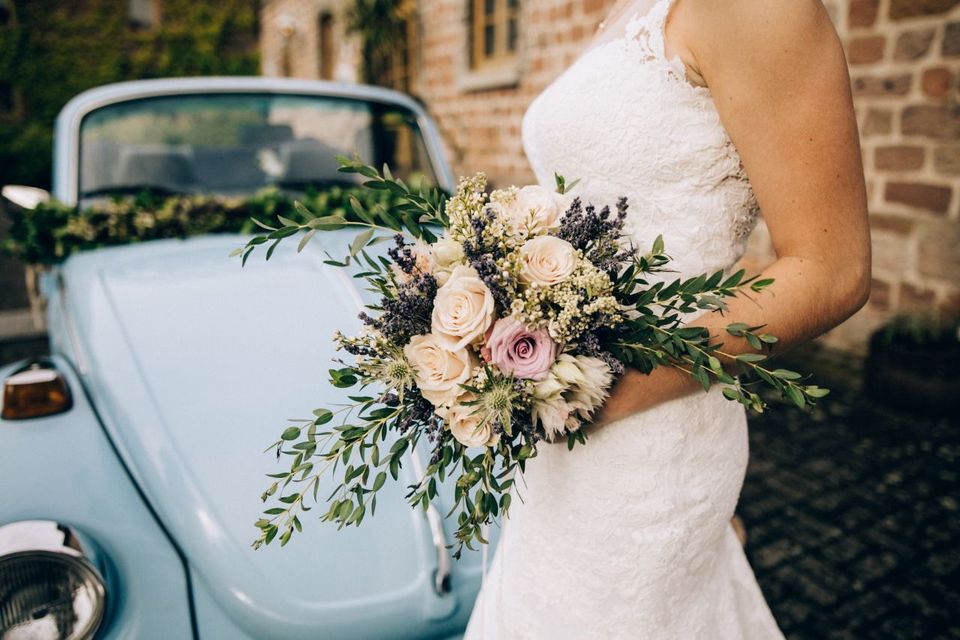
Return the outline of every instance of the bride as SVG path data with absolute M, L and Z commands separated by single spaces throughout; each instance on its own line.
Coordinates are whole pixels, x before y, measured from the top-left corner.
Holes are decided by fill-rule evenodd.
M 729 268 L 739 259 L 761 209 L 778 257 L 762 274 L 777 283 L 752 299 L 736 299 L 725 316 L 690 318 L 736 353 L 750 349 L 721 330 L 733 320 L 763 326 L 781 338 L 778 351 L 816 336 L 847 318 L 865 302 L 869 290 L 870 250 L 864 179 L 844 53 L 826 12 L 819 0 L 621 0 L 612 10 L 589 49 L 529 105 L 522 126 L 524 148 L 540 184 L 552 185 L 554 171 L 581 182 L 572 193 L 593 204 L 613 204 L 621 194 L 629 197 L 628 227 L 638 246 L 647 248 L 660 232 L 680 277 Z M 730 524 L 745 473 L 748 453 L 746 417 L 742 405 L 725 400 L 716 386 L 706 393 L 687 376 L 660 367 L 650 376 L 631 371 L 622 377 L 589 432 L 590 444 L 568 452 L 563 444 L 543 446 L 528 466 L 466 632 L 467 640 L 594 638 L 684 639 L 782 639 Z

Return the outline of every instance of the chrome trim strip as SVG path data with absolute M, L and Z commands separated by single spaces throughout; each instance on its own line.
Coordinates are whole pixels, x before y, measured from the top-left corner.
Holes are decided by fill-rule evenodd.
M 442 524 L 442 517 L 431 501 L 426 511 L 426 518 L 431 532 L 432 540 L 437 552 L 437 566 L 434 576 L 434 590 L 439 597 L 451 592 L 450 578 L 451 574 L 451 564 L 447 548 L 444 530 Z M 419 453 L 416 448 L 411 448 L 411 457 L 416 475 L 422 477 L 424 473 L 424 468 Z
M 59 302 L 61 309 L 61 314 L 73 355 L 74 363 L 78 373 L 84 377 L 89 371 L 84 353 L 79 338 L 79 333 L 73 319 L 66 296 L 66 283 L 61 271 L 57 271 L 57 284 L 59 292 Z

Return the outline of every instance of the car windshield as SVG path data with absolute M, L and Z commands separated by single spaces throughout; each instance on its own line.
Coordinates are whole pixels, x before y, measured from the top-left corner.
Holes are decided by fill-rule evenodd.
M 157 97 L 108 105 L 85 116 L 80 129 L 80 198 L 85 200 L 147 190 L 162 194 L 196 193 L 235 196 L 249 195 L 268 185 L 295 192 L 337 184 L 355 184 L 357 175 L 338 173 L 335 156 L 359 154 L 361 160 L 378 167 L 387 162 L 395 176 L 436 184 L 436 178 L 415 115 L 403 107 L 385 103 L 326 96 L 262 94 L 207 94 Z

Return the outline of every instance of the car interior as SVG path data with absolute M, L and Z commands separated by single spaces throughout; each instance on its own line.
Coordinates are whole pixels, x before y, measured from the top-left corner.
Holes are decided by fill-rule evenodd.
M 228 130 L 229 140 L 214 144 L 201 140 L 193 144 L 180 132 L 169 141 L 141 140 L 122 141 L 122 136 L 93 133 L 81 139 L 80 178 L 82 200 L 136 193 L 147 190 L 162 194 L 191 194 L 248 195 L 265 186 L 273 186 L 290 192 L 302 192 L 313 187 L 357 184 L 362 178 L 355 174 L 339 173 L 336 157 L 358 154 L 364 161 L 379 166 L 387 162 L 395 174 L 404 177 L 417 173 L 433 178 L 423 140 L 414 124 L 394 113 L 381 114 L 378 109 L 362 110 L 333 110 L 320 114 L 301 109 L 275 109 L 264 121 L 239 124 L 235 130 Z M 172 118 L 167 114 L 150 114 L 160 129 Z

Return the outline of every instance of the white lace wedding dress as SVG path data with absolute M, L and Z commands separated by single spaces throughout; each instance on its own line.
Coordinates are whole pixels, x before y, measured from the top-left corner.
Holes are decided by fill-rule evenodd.
M 466 633 L 466 640 L 593 639 L 729 640 L 782 638 L 730 524 L 743 482 L 748 454 L 747 426 L 743 406 L 723 399 L 718 386 L 709 392 L 673 400 L 590 433 L 587 445 L 568 451 L 565 444 L 542 445 L 520 484 Z M 573 192 L 587 202 L 613 205 L 621 194 L 629 198 L 628 226 L 639 247 L 648 247 L 660 232 L 683 277 L 731 267 L 740 256 L 758 214 L 757 204 L 736 150 L 719 119 L 709 90 L 688 84 L 680 57 L 666 58 L 663 27 L 672 0 L 640 0 L 644 7 L 630 7 L 613 35 L 589 49 L 533 102 L 523 118 L 524 148 L 541 185 L 553 186 L 553 172 L 581 181 Z

